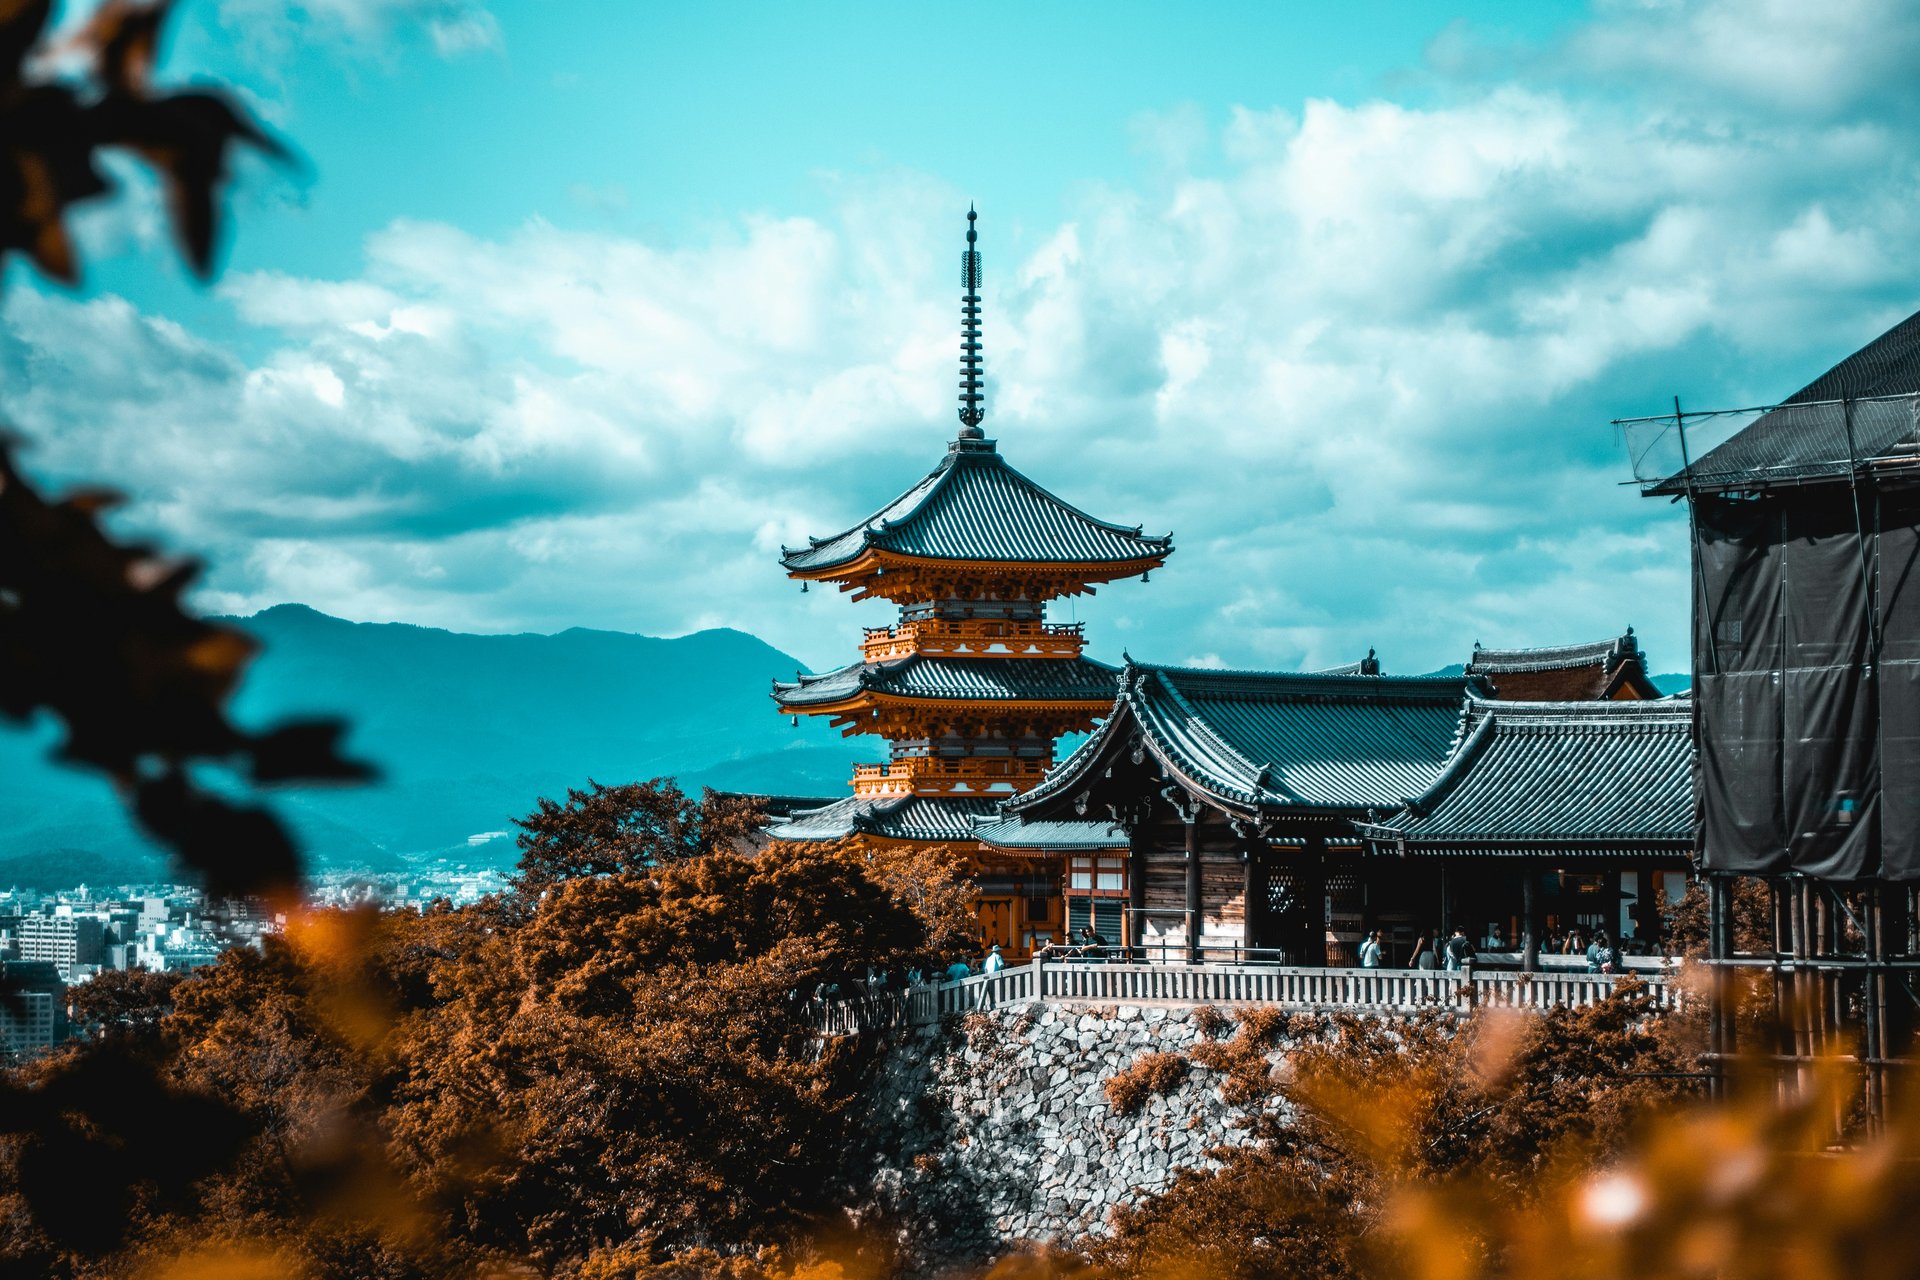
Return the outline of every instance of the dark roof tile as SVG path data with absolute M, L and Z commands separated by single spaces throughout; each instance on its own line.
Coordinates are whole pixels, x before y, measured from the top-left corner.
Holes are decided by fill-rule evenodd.
M 1051 853 L 1080 852 L 1095 850 L 1123 849 L 1128 845 L 1125 831 L 1107 821 L 1025 821 L 1019 818 L 996 815 L 976 822 L 974 838 L 991 847 L 1017 852 L 1028 851 Z
M 1693 818 L 1691 708 L 1686 698 L 1656 701 L 1535 703 L 1474 700 L 1468 704 L 1463 742 L 1433 786 L 1392 818 L 1360 828 L 1368 840 L 1412 853 L 1542 855 L 1588 852 L 1615 856 L 1683 854 L 1691 847 Z
M 861 524 L 803 549 L 783 549 L 782 563 L 790 572 L 817 573 L 849 563 L 871 548 L 922 558 L 1010 563 L 1108 564 L 1162 558 L 1172 551 L 1171 538 L 1143 536 L 1140 529 L 1103 522 L 1069 505 L 1009 466 L 998 454 L 992 441 L 962 439 L 951 443 L 948 455 L 932 473 Z
M 1239 809 L 1363 811 L 1396 805 L 1432 785 L 1455 742 L 1468 682 L 1464 677 L 1401 677 L 1239 672 L 1135 665 L 1125 670 L 1115 712 L 1080 748 L 1033 789 L 1006 804 L 1015 813 L 1080 785 L 1080 775 L 1096 767 L 1106 742 L 1125 725 L 1137 726 L 1146 746 L 1165 767 L 1201 791 Z
M 794 813 L 786 821 L 770 825 L 767 834 L 774 839 L 801 841 L 835 840 L 858 834 L 903 840 L 973 842 L 975 821 L 997 816 L 997 802 L 983 797 L 949 798 L 907 796 L 886 798 L 849 797 L 815 810 Z
M 1483 680 L 1499 699 L 1518 701 L 1566 701 L 1611 698 L 1624 684 L 1641 698 L 1657 697 L 1657 691 L 1646 674 L 1644 657 L 1631 627 L 1620 637 L 1583 644 L 1541 648 L 1500 650 L 1486 649 L 1476 645 L 1464 673 Z
M 782 708 L 802 708 L 841 702 L 865 690 L 898 697 L 944 701 L 967 700 L 1002 701 L 1107 701 L 1115 694 L 1116 669 L 1086 658 L 1014 658 L 950 659 L 916 654 L 882 663 L 859 663 L 791 683 L 775 682 L 773 696 Z

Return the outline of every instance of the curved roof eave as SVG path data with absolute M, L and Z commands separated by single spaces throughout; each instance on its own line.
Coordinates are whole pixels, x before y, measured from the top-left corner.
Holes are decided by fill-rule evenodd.
M 1005 462 L 987 441 L 959 440 L 934 471 L 865 520 L 828 539 L 811 539 L 808 548 L 782 548 L 781 563 L 792 576 L 822 577 L 854 565 L 871 551 L 929 560 L 973 560 L 987 563 L 1119 566 L 1162 560 L 1172 551 L 1172 535 L 1145 536 L 1140 529 L 1102 520 L 1057 497 Z M 964 486 L 954 500 L 961 505 L 959 524 L 964 528 L 999 526 L 1053 551 L 998 552 L 983 543 L 973 554 L 927 550 L 916 542 L 925 531 L 920 528 L 941 507 L 943 496 L 957 485 Z M 935 531 L 930 539 L 938 543 L 943 535 Z M 1088 540 L 1107 543 L 1097 549 Z

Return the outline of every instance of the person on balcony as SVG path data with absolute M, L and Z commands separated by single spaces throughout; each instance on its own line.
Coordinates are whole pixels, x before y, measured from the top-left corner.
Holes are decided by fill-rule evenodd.
M 1413 948 L 1413 952 L 1408 964 L 1408 968 L 1429 971 L 1436 970 L 1438 961 L 1433 941 L 1429 935 L 1423 933 L 1417 939 Z
M 1475 956 L 1474 945 L 1461 928 L 1456 927 L 1445 945 L 1444 951 L 1446 970 L 1451 971 L 1461 971 L 1471 965 Z
M 1080 957 L 1093 961 L 1105 960 L 1107 953 L 1107 949 L 1110 945 L 1108 939 L 1088 926 L 1082 926 L 1077 932 L 1077 940 L 1080 946 Z
M 971 966 L 965 960 L 957 959 L 944 970 L 944 978 L 948 981 L 956 981 L 974 976 Z
M 1384 955 L 1380 931 L 1376 930 L 1367 933 L 1358 950 L 1359 967 L 1375 969 L 1382 967 Z
M 1007 967 L 1002 956 L 1000 944 L 995 943 L 991 946 L 982 963 L 982 973 L 990 975 L 1001 972 Z

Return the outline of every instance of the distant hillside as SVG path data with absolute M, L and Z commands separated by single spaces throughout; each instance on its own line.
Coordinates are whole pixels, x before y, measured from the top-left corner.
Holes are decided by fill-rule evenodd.
M 847 740 L 809 720 L 794 728 L 772 710 L 767 684 L 799 667 L 793 658 L 745 633 L 718 629 L 672 639 L 576 629 L 553 635 L 481 636 L 400 624 L 355 624 L 291 604 L 235 621 L 265 645 L 235 706 L 238 719 L 259 726 L 293 715 L 341 715 L 353 724 L 348 751 L 381 767 L 385 779 L 372 787 L 287 792 L 278 802 L 321 864 L 375 867 L 401 863 L 408 855 L 485 847 L 510 861 L 512 841 L 501 834 L 538 799 L 592 778 L 609 784 L 671 774 L 687 785 L 793 794 L 833 794 L 845 788 L 852 760 L 874 756 L 874 744 Z M 104 784 L 44 764 L 46 737 L 0 732 L 0 885 L 40 869 L 55 882 L 133 878 L 159 862 L 119 815 Z

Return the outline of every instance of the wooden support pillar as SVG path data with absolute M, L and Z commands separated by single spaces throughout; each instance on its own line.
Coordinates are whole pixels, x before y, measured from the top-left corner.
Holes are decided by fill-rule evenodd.
M 1730 907 L 1731 903 L 1730 882 L 1722 875 L 1709 873 L 1706 877 L 1709 908 L 1708 957 L 1712 963 L 1710 975 L 1709 1049 L 1714 1061 L 1714 1092 L 1725 1097 L 1730 1057 L 1734 1050 L 1731 1002 L 1731 969 L 1721 963 L 1731 957 Z
M 1541 872 L 1537 864 L 1529 861 L 1523 863 L 1521 965 L 1524 972 L 1536 972 L 1539 968 L 1539 949 L 1542 930 L 1538 887 Z
M 1243 881 L 1242 890 L 1243 906 L 1242 947 L 1244 953 L 1264 947 L 1265 927 L 1264 910 L 1265 886 L 1260 854 L 1262 842 L 1248 837 L 1240 842 L 1240 855 L 1243 861 Z
M 1836 951 L 1837 929 L 1836 912 L 1825 885 L 1819 882 L 1809 881 L 1808 890 L 1813 911 L 1813 941 L 1815 958 L 1831 957 Z M 1821 1052 L 1830 1052 L 1836 1048 L 1834 1009 L 1836 1004 L 1832 974 L 1823 966 L 1817 970 L 1816 1049 Z
M 1197 819 L 1186 821 L 1184 826 L 1185 846 L 1185 894 L 1184 899 L 1188 964 L 1201 963 L 1201 938 L 1202 916 L 1199 824 Z
M 1326 874 L 1327 843 L 1324 835 L 1308 835 L 1303 852 L 1302 881 L 1309 917 L 1307 925 L 1303 965 L 1324 967 L 1327 963 L 1326 932 L 1327 927 Z
M 1623 873 L 1617 870 L 1604 873 L 1602 879 L 1601 908 L 1605 922 L 1603 926 L 1607 934 L 1617 945 L 1622 935 L 1620 921 L 1623 890 L 1622 882 Z
M 1770 945 L 1773 1024 L 1776 1054 L 1783 1058 L 1790 1058 L 1797 1052 L 1792 1023 L 1793 1014 L 1792 975 L 1781 962 L 1790 959 L 1794 928 L 1790 885 L 1774 875 L 1766 880 L 1769 895 L 1771 936 Z M 1790 1074 L 1783 1064 L 1775 1079 L 1776 1092 L 1783 1104 L 1789 1099 L 1790 1091 L 1787 1086 Z
M 1810 1065 L 1814 1050 L 1813 1030 L 1814 974 L 1807 963 L 1813 955 L 1813 914 L 1809 884 L 1798 877 L 1789 880 L 1793 911 L 1792 951 L 1795 966 L 1791 988 L 1795 1057 L 1800 1060 L 1799 1085 L 1803 1094 L 1811 1083 Z
M 1874 883 L 1866 888 L 1862 923 L 1867 961 L 1863 999 L 1863 1039 L 1862 1056 L 1866 1061 L 1864 1076 L 1865 1119 L 1869 1133 L 1879 1132 L 1885 1121 L 1885 1059 L 1889 1056 L 1883 1035 L 1887 1011 L 1885 976 L 1884 923 L 1881 910 L 1881 885 Z
M 1146 832 L 1146 824 L 1142 822 L 1129 832 L 1128 843 L 1127 879 L 1128 909 L 1123 943 L 1128 949 L 1130 959 L 1145 959 L 1139 951 L 1145 944 L 1145 917 L 1148 850 L 1150 842 Z
M 1657 869 L 1650 864 L 1642 864 L 1636 872 L 1637 892 L 1635 915 L 1635 934 L 1638 941 L 1650 948 L 1656 943 L 1662 932 L 1662 901 L 1656 887 Z
M 1881 989 L 1884 999 L 1881 1035 L 1887 1058 L 1906 1057 L 1913 1025 L 1913 1003 L 1906 990 L 1911 969 L 1890 967 L 1884 970 Z M 1912 958 L 1906 945 L 1913 919 L 1909 908 L 1910 894 L 1905 885 L 1883 884 L 1881 888 L 1881 949 L 1888 962 Z M 1896 1095 L 1903 1078 L 1903 1072 L 1889 1069 L 1883 1083 L 1891 1106 L 1898 1101 Z

